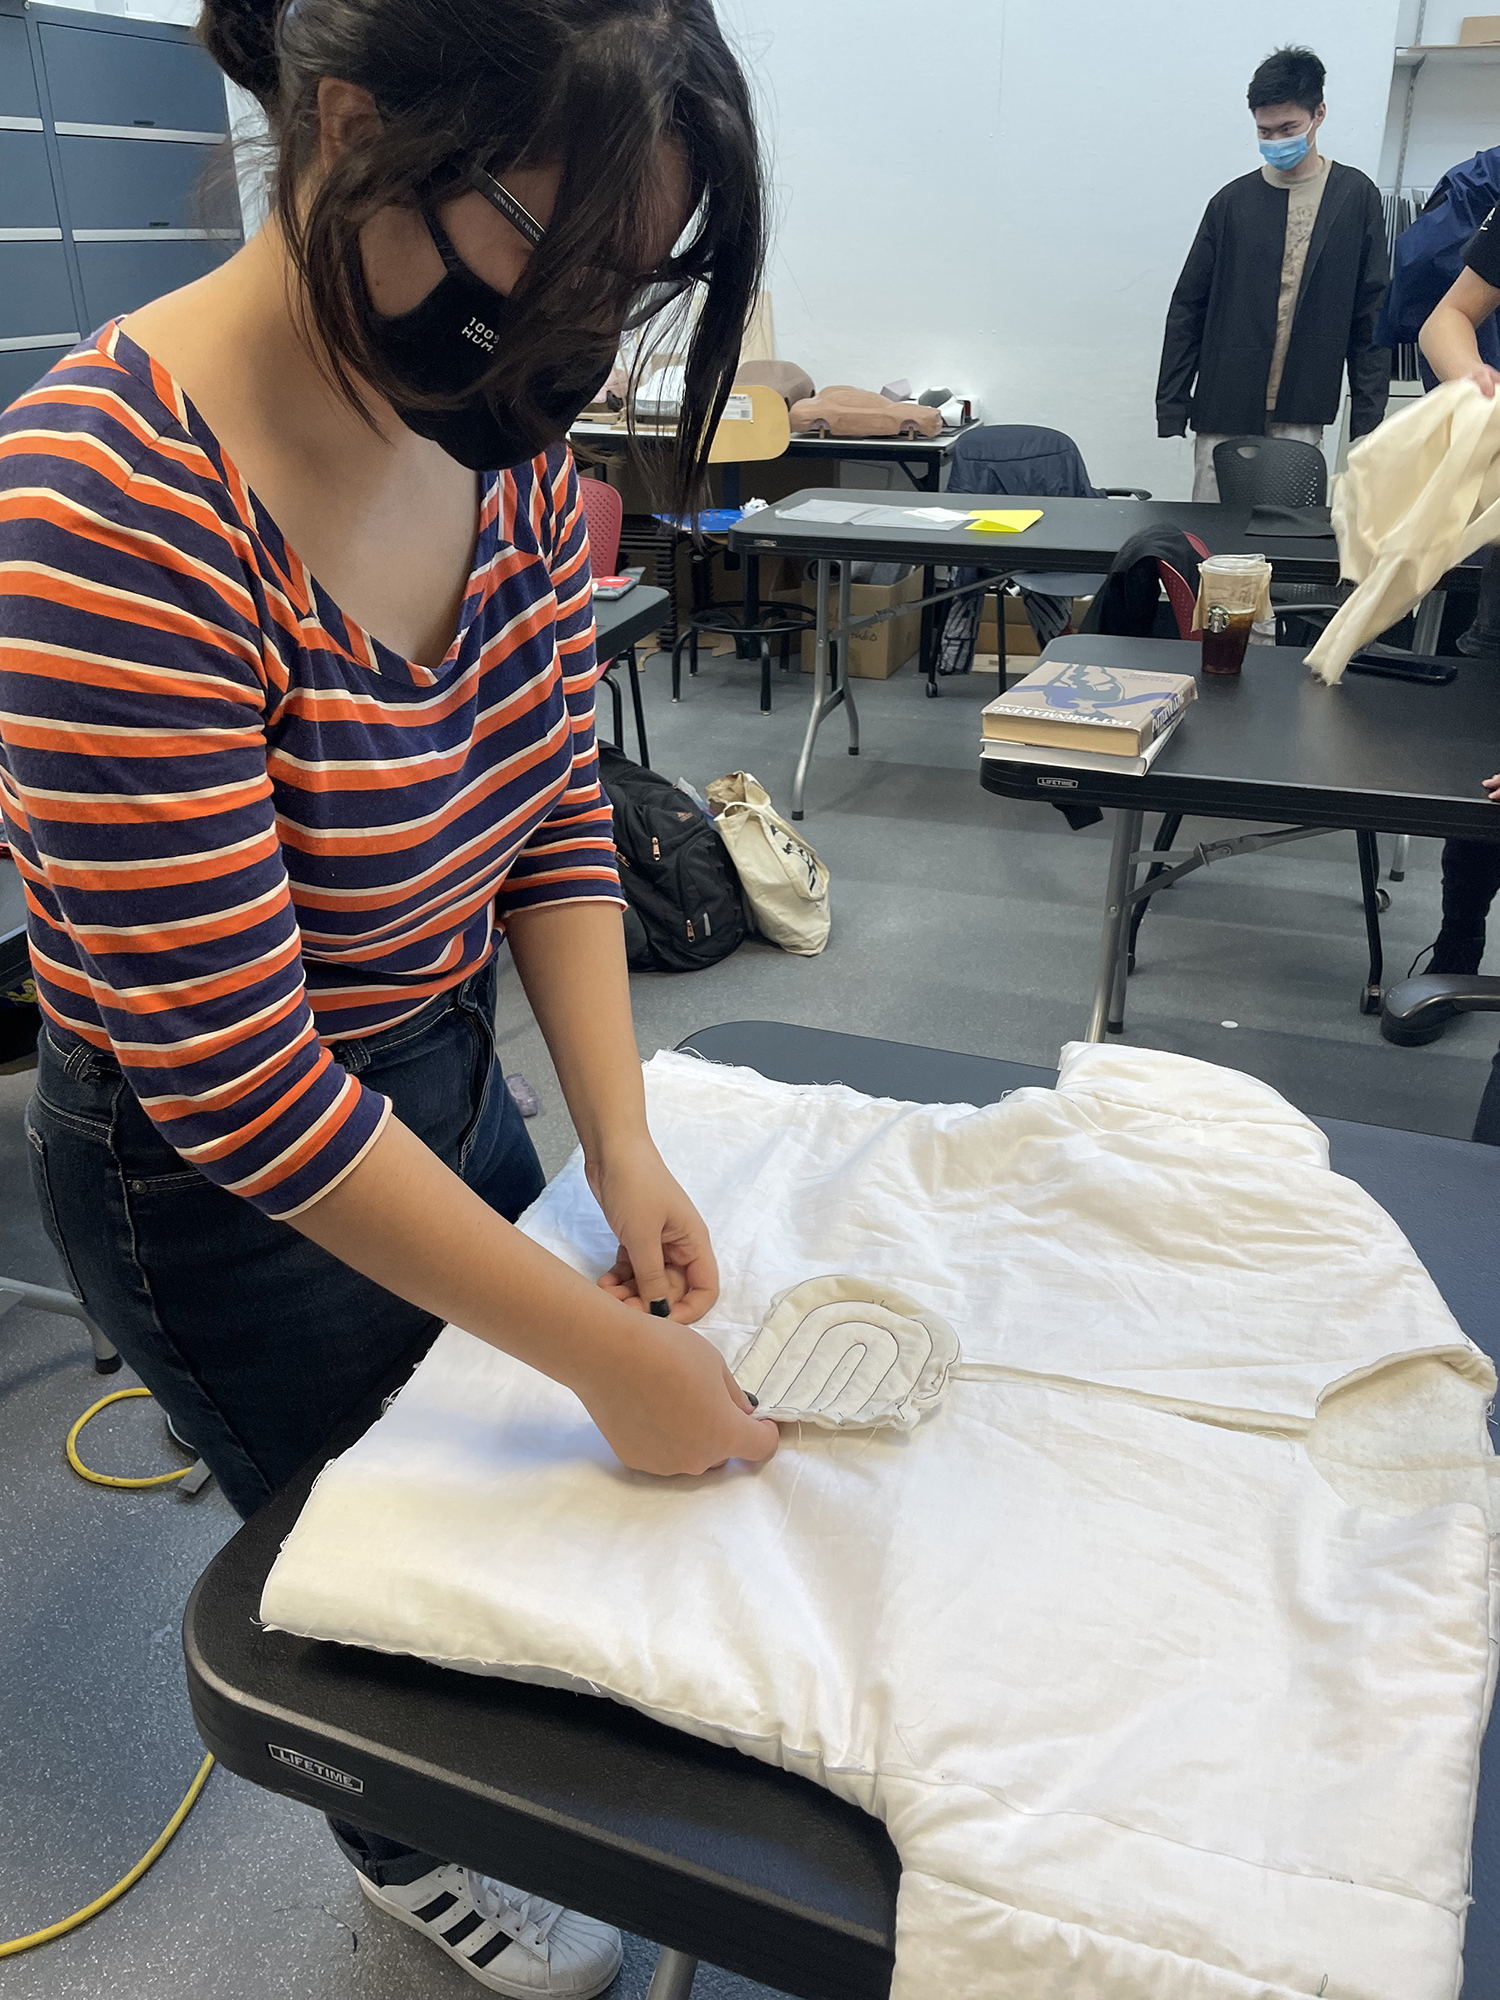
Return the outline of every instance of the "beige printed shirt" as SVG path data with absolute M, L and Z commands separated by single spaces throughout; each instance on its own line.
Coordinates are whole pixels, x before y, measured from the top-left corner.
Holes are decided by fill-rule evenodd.
M 1329 161 L 1324 158 L 1317 173 L 1301 179 L 1265 164 L 1260 171 L 1270 185 L 1287 190 L 1288 208 L 1278 304 L 1276 335 L 1266 389 L 1266 409 L 1271 411 L 1276 405 L 1300 286 L 1314 224 L 1328 179 Z

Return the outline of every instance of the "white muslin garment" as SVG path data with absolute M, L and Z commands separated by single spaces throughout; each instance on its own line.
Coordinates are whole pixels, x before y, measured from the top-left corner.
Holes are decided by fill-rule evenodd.
M 271 1627 L 614 1697 L 671 1724 L 811 1777 L 885 1819 L 901 1857 L 895 2000 L 1455 2000 L 1478 1758 L 1492 1688 L 1492 1473 L 1483 1412 L 1495 1382 L 1396 1227 L 1360 1189 L 1330 1172 L 1323 1136 L 1263 1083 L 1161 1052 L 1073 1045 L 1055 1091 L 1025 1090 L 986 1108 L 899 1104 L 659 1055 L 646 1069 L 651 1129 L 713 1229 L 725 1288 L 703 1331 L 732 1359 L 786 1286 L 829 1270 L 861 1271 L 940 1311 L 963 1345 L 942 1400 L 911 1430 L 789 1429 L 768 1465 L 663 1481 L 622 1469 L 572 1394 L 457 1329 L 447 1328 L 386 1415 L 321 1476 L 266 1585 L 261 1614 Z M 616 1248 L 575 1161 L 533 1207 L 523 1226 L 581 1271 L 602 1271 Z
M 1331 510 L 1343 574 L 1358 586 L 1329 622 L 1308 655 L 1308 664 L 1323 681 L 1337 685 L 1354 653 L 1400 619 L 1430 591 L 1448 568 L 1500 537 L 1500 396 L 1488 399 L 1472 381 L 1441 384 L 1350 447 L 1347 471 L 1335 482 Z

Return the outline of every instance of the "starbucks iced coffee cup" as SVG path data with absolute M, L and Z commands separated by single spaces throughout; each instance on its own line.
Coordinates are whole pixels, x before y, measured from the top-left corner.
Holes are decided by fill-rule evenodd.
M 1239 675 L 1254 621 L 1269 614 L 1270 562 L 1262 556 L 1210 556 L 1201 564 L 1198 612 L 1202 636 L 1202 671 L 1204 675 Z

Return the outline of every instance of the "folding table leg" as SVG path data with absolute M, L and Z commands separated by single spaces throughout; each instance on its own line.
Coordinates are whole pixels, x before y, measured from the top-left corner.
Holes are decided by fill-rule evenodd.
M 1133 849 L 1138 815 L 1124 809 L 1115 809 L 1113 840 L 1107 880 L 1094 1000 L 1086 1037 L 1091 1042 L 1103 1042 L 1106 1038 L 1108 1018 L 1120 950 L 1127 876 L 1130 872 L 1129 857 Z
M 649 756 L 636 648 L 631 645 L 626 654 L 637 739 L 638 759 L 642 766 L 649 768 Z
M 927 679 L 926 693 L 930 698 L 938 695 L 936 680 L 937 622 L 935 607 L 924 603 L 920 618 L 919 673 Z M 922 596 L 924 600 L 933 596 L 935 588 L 935 568 L 929 564 L 922 571 Z
M 1395 836 L 1390 864 L 1387 874 L 1390 881 L 1399 882 L 1404 881 L 1409 851 L 1410 836 L 1405 833 Z
M 806 779 L 819 726 L 822 719 L 829 685 L 829 560 L 819 557 L 814 564 L 816 613 L 815 636 L 815 669 L 811 706 L 804 741 L 794 775 L 792 790 L 792 820 L 802 820 Z
M 1379 855 L 1376 835 L 1372 831 L 1358 830 L 1357 838 L 1364 913 L 1369 951 L 1369 972 L 1361 997 L 1360 1010 L 1366 1014 L 1379 1013 L 1382 1004 L 1383 952 L 1379 918 Z
M 850 564 L 846 561 L 840 564 L 840 578 L 838 624 L 838 654 L 849 733 L 848 754 L 854 757 L 859 754 L 859 724 L 852 692 L 851 670 L 849 657 L 851 606 L 851 587 Z
M 1134 856 L 1139 846 L 1143 816 L 1139 811 L 1129 814 L 1131 826 L 1125 875 L 1121 893 L 1121 914 L 1118 928 L 1115 964 L 1107 1026 L 1109 1033 L 1123 1034 L 1129 958 L 1129 926 L 1127 920 L 1130 896 L 1136 884 L 1137 868 Z
M 623 712 L 621 691 L 607 669 L 601 678 L 611 697 L 613 738 L 615 748 L 623 752 Z
M 1418 605 L 1414 622 L 1412 650 L 1418 654 L 1436 654 L 1446 603 L 1446 590 L 1434 588 Z
M 646 2000 L 689 2000 L 694 1982 L 698 1961 L 682 1953 L 662 1947 Z

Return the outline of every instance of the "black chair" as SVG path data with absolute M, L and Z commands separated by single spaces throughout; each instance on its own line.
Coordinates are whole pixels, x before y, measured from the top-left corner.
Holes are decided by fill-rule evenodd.
M 1318 447 L 1295 440 L 1261 436 L 1230 438 L 1216 447 L 1213 456 L 1221 504 L 1250 508 L 1258 506 L 1321 507 L 1326 504 L 1328 481 L 1326 460 Z M 1314 632 L 1304 643 L 1311 643 L 1317 629 L 1338 606 L 1322 586 L 1311 584 L 1278 584 L 1273 580 L 1271 594 L 1273 609 L 1293 611 L 1300 616 L 1317 613 Z M 1278 617 L 1278 643 L 1282 637 Z
M 1500 978 L 1485 975 L 1425 974 L 1406 979 L 1390 989 L 1383 999 L 1381 1029 L 1384 1037 L 1403 1046 L 1415 1046 L 1438 1038 L 1454 1012 L 1500 1012 Z
M 760 711 L 771 712 L 771 643 L 778 641 L 782 672 L 790 671 L 790 641 L 814 630 L 815 613 L 801 605 L 774 601 L 764 606 L 760 599 L 758 558 L 750 554 L 743 556 L 695 537 L 691 561 L 692 608 L 681 623 L 672 647 L 672 701 L 679 702 L 682 694 L 681 665 L 684 647 L 688 648 L 690 675 L 697 675 L 700 637 L 732 640 L 735 658 L 761 660 Z M 777 391 L 764 384 L 744 384 L 735 403 L 750 402 L 750 416 L 722 417 L 710 447 L 709 460 L 723 466 L 725 506 L 739 508 L 741 467 L 784 457 L 791 440 L 788 405 Z M 743 597 L 739 606 L 714 601 L 712 563 L 715 553 L 722 554 L 726 570 L 738 570 L 743 562 Z M 667 525 L 682 530 L 685 525 L 668 521 Z
M 1325 505 L 1327 497 L 1327 466 L 1320 448 L 1300 441 L 1263 436 L 1243 436 L 1226 440 L 1215 448 L 1213 458 L 1221 503 L 1232 506 L 1275 505 L 1305 507 Z
M 761 668 L 760 712 L 767 715 L 772 709 L 771 642 L 777 642 L 781 672 L 791 671 L 790 647 L 794 636 L 798 643 L 816 627 L 813 610 L 777 600 L 763 605 L 759 599 L 756 558 L 736 558 L 710 542 L 692 550 L 690 560 L 692 608 L 681 625 L 672 650 L 672 701 L 681 701 L 682 654 L 688 648 L 690 676 L 697 676 L 700 638 L 734 640 L 736 657 L 759 657 Z M 746 570 L 744 597 L 737 605 L 714 601 L 712 567 L 715 555 L 723 553 L 727 564 L 745 560 Z
M 1077 445 L 1068 435 L 1045 427 L 1025 425 L 982 425 L 965 432 L 956 443 L 950 463 L 948 492 L 1033 497 L 1152 497 L 1146 489 L 1094 488 Z M 1020 590 L 1023 606 L 1041 646 L 1071 629 L 1072 598 L 1093 595 L 1105 579 L 1097 574 L 1015 574 L 994 576 L 1002 681 L 1005 673 L 1003 593 L 1013 584 Z M 969 671 L 987 590 L 960 597 L 949 606 L 938 644 L 928 651 L 927 695 L 937 695 L 937 675 Z M 950 581 L 959 588 L 978 582 L 980 570 L 966 566 L 953 570 Z M 932 596 L 931 570 L 924 573 L 923 597 Z

